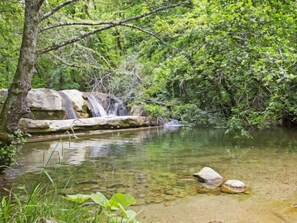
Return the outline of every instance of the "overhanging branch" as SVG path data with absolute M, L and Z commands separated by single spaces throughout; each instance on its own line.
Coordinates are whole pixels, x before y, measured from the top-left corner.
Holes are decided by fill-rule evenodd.
M 126 24 L 125 23 L 132 21 L 138 20 L 145 17 L 155 14 L 161 11 L 163 11 L 180 6 L 187 4 L 189 2 L 182 2 L 182 3 L 165 6 L 161 7 L 149 12 L 133 17 L 132 17 L 115 22 L 106 22 L 107 25 L 103 27 L 94 30 L 81 35 L 76 37 L 51 46 L 45 48 L 38 51 L 37 54 L 40 55 L 51 51 L 56 50 L 67 45 L 77 42 L 90 36 L 103 31 L 106 30 L 110 29 L 117 26 L 130 26 L 130 28 L 138 29 L 139 30 L 156 37 L 156 35 L 148 31 L 142 30 L 141 28 L 134 26 Z M 66 2 L 69 2 L 73 2 L 78 0 L 70 0 Z M 61 24 L 56 24 L 59 25 L 55 27 L 58 27 L 63 25 Z M 104 22 L 100 22 L 101 26 Z M 74 25 L 78 25 L 76 24 L 71 24 Z M 59 10 L 58 8 L 56 11 Z M 65 2 L 63 4 L 67 3 Z
M 119 25 L 120 24 L 117 23 L 113 24 L 106 26 L 103 27 L 81 35 L 72 39 L 68 40 L 62 42 L 37 51 L 37 55 L 40 55 L 51 51 L 56 50 L 67 45 L 77 42 L 85 38 L 100 32 L 114 27 Z
M 42 18 L 41 17 L 40 22 L 46 19 L 62 8 L 72 3 L 79 1 L 80 0 L 68 0 L 60 4 L 48 12 L 44 14 Z
M 37 4 L 38 12 L 39 10 L 43 4 L 45 0 L 39 0 Z
M 128 24 L 120 24 L 120 26 L 128 27 L 132 29 L 135 29 L 142 32 L 152 36 L 157 39 L 165 45 L 169 46 L 168 45 L 168 44 L 161 39 L 158 35 L 152 32 L 145 30 L 140 27 Z
M 116 23 L 116 21 L 104 21 L 95 23 L 89 22 L 73 22 L 61 23 L 48 26 L 43 28 L 39 30 L 39 33 L 41 33 L 48 30 L 60 27 L 69 26 L 93 26 L 108 25 L 114 23 Z

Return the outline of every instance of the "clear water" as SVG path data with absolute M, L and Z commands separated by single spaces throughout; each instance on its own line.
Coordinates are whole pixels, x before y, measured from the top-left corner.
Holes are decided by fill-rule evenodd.
M 209 193 L 205 189 L 199 186 L 192 178 L 192 174 L 199 171 L 202 167 L 207 166 L 211 167 L 221 174 L 225 179 L 235 179 L 243 181 L 249 187 L 251 192 L 249 196 L 264 200 L 284 201 L 289 203 L 297 200 L 297 129 L 272 129 L 254 132 L 254 139 L 236 139 L 224 134 L 224 129 L 158 128 L 116 132 L 83 138 L 69 142 L 68 140 L 37 143 L 27 143 L 19 148 L 17 161 L 19 165 L 14 165 L 11 169 L 7 169 L 5 174 L 0 177 L 3 186 L 18 188 L 31 187 L 40 182 L 49 183 L 51 178 L 63 193 L 69 194 L 78 193 L 89 193 L 99 191 L 109 196 L 116 192 L 130 193 L 136 197 L 139 205 L 163 202 L 201 193 Z M 44 168 L 50 177 L 40 173 Z M 219 194 L 216 190 L 214 193 Z

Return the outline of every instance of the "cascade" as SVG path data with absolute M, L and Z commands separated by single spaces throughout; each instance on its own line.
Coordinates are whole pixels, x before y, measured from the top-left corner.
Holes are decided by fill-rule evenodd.
M 123 101 L 117 97 L 113 95 L 109 95 L 110 99 L 110 104 L 108 108 L 108 115 L 113 116 L 125 116 L 129 114 L 128 110 L 127 109 L 124 105 Z
M 179 121 L 175 119 L 171 119 L 171 120 L 163 124 L 164 127 L 180 127 L 181 125 Z
M 107 116 L 107 113 L 102 105 L 101 106 L 100 100 L 97 96 L 92 94 L 88 94 L 86 97 L 89 103 L 88 104 L 89 109 L 92 115 L 92 117 L 102 117 Z
M 63 100 L 63 104 L 65 111 L 65 119 L 74 119 L 78 118 L 76 113 L 72 105 L 72 103 L 68 96 L 64 93 L 59 91 L 58 93 L 59 93 Z

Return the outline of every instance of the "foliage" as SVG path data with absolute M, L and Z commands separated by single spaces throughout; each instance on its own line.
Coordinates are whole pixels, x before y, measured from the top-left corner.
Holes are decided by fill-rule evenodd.
M 74 205 L 70 204 L 63 199 L 56 191 L 44 191 L 45 188 L 38 185 L 31 190 L 33 191 L 26 191 L 25 197 L 22 195 L 11 192 L 10 191 L 8 196 L 3 196 L 1 201 L 0 208 L 0 221 L 9 223 L 10 222 L 22 223 L 27 222 L 34 222 L 39 223 L 51 221 L 54 222 L 87 222 L 86 219 L 90 218 L 89 210 L 86 208 L 78 205 Z
M 138 104 L 146 104 L 146 111 L 153 116 L 175 118 L 191 123 L 214 124 L 218 116 L 229 121 L 228 127 L 236 128 L 235 121 L 240 128 L 251 127 L 265 127 L 272 123 L 289 124 L 297 124 L 296 93 L 297 89 L 296 66 L 297 54 L 296 13 L 297 7 L 295 1 L 221 1 L 193 0 L 185 7 L 178 7 L 152 17 L 132 22 L 134 26 L 141 27 L 146 33 L 134 28 L 118 27 L 92 36 L 75 44 L 42 56 L 38 59 L 36 68 L 37 72 L 33 80 L 33 87 L 48 87 L 56 89 L 73 88 L 83 90 L 95 90 L 114 94 L 122 98 L 127 105 Z M 176 3 L 181 1 L 114 1 L 107 3 L 100 0 L 80 1 L 64 8 L 47 21 L 41 23 L 41 29 L 56 24 L 57 19 L 62 23 L 73 22 L 91 22 L 119 20 L 144 13 L 163 5 Z M 0 47 L 0 74 L 0 87 L 7 87 L 17 63 L 17 51 L 20 41 L 22 17 L 22 8 L 19 4 L 2 1 L 1 6 L 3 12 L 0 17 L 1 24 Z M 92 30 L 93 26 L 65 26 L 40 32 L 38 47 L 49 46 Z M 42 10 L 47 11 L 63 1 L 47 1 Z
M 144 108 L 145 115 L 154 116 L 152 117 L 168 118 L 169 116 L 169 112 L 167 108 L 163 106 L 154 104 L 146 104 L 145 103 Z
M 23 19 L 22 16 L 23 11 L 21 7 L 17 4 L 13 3 L 13 1 L 1 1 L 0 4 L 0 89 L 8 86 L 14 74 L 17 65 L 18 55 L 18 49 L 20 45 L 21 39 L 21 32 Z
M 15 155 L 16 151 L 16 145 L 21 144 L 25 142 L 25 137 L 29 135 L 21 131 L 17 131 L 12 135 L 11 136 L 11 142 L 9 143 L 0 141 L 0 172 L 3 170 L 13 162 L 14 160 Z
M 98 205 L 95 217 L 94 218 L 96 222 L 120 222 L 135 223 L 137 222 L 136 217 L 136 212 L 129 210 L 124 210 L 128 207 L 136 203 L 136 201 L 131 195 L 118 193 L 114 194 L 109 201 L 102 193 L 99 192 L 89 195 L 78 194 L 74 195 L 67 195 L 65 199 L 81 204 L 85 203 L 86 201 L 90 199 Z
M 0 221 L 8 223 L 13 222 L 17 223 L 32 222 L 40 223 L 49 221 L 54 222 L 75 222 L 112 223 L 119 222 L 136 223 L 136 213 L 131 210 L 124 210 L 129 206 L 136 202 L 131 195 L 121 194 L 115 194 L 109 201 L 105 196 L 98 192 L 98 193 L 90 195 L 83 195 L 79 194 L 75 195 L 68 195 L 65 200 L 56 190 L 50 191 L 45 191 L 45 188 L 38 185 L 29 192 L 27 190 L 25 197 L 9 191 L 9 195 L 1 197 L 0 210 Z M 88 199 L 92 199 L 98 206 L 97 211 L 93 211 L 90 206 L 81 205 Z
M 262 127 L 273 121 L 278 121 L 296 123 L 296 93 L 296 68 L 294 64 L 296 60 L 296 32 L 291 28 L 297 25 L 293 22 L 296 18 L 296 4 L 292 2 L 280 3 L 276 1 L 222 1 L 218 2 L 200 1 L 195 1 L 193 10 L 184 14 L 183 18 L 178 19 L 178 25 L 171 27 L 169 18 L 159 18 L 158 29 L 167 31 L 169 46 L 157 48 L 154 40 L 142 48 L 143 62 L 148 64 L 145 75 L 150 79 L 146 84 L 142 97 L 146 100 L 153 97 L 163 102 L 173 101 L 177 98 L 180 102 L 181 110 L 187 110 L 188 115 L 187 120 L 192 122 L 199 121 L 200 117 L 195 118 L 195 114 L 191 115 L 193 109 L 197 112 L 204 111 L 210 114 L 220 114 L 231 121 L 237 119 L 241 126 L 257 126 Z M 183 119 L 182 112 L 175 112 Z M 194 105 L 188 106 L 194 101 Z M 231 123 L 229 127 L 235 126 Z

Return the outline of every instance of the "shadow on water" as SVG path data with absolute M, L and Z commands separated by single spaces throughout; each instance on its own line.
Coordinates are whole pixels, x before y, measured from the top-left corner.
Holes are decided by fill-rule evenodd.
M 7 169 L 1 180 L 8 187 L 13 187 L 15 191 L 22 186 L 30 187 L 41 181 L 45 183 L 49 182 L 48 176 L 40 174 L 40 170 L 45 169 L 62 193 L 70 194 L 77 193 L 89 193 L 99 191 L 109 196 L 116 192 L 130 193 L 136 197 L 139 205 L 164 202 L 191 195 L 207 192 L 192 177 L 192 173 L 199 171 L 204 166 L 211 166 L 227 179 L 238 179 L 243 181 L 253 190 L 253 195 L 265 199 L 286 200 L 297 197 L 297 176 L 296 171 L 297 149 L 297 131 L 290 129 L 274 129 L 258 131 L 253 133 L 254 139 L 236 139 L 224 134 L 225 129 L 158 128 L 135 131 L 117 132 L 106 135 L 93 136 L 84 140 L 43 142 L 25 144 L 18 149 L 17 165 Z

